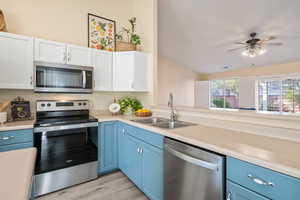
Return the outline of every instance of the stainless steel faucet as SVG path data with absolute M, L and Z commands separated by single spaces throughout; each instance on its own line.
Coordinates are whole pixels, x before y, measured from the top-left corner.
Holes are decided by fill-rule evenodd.
M 176 115 L 173 103 L 173 94 L 171 93 L 169 94 L 168 107 L 170 107 L 171 111 L 170 116 L 170 122 L 175 122 L 177 116 Z

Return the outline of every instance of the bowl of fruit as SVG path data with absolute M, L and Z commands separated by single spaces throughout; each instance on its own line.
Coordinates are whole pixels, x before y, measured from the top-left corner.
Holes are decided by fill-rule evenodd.
M 149 117 L 153 114 L 152 113 L 149 109 L 142 108 L 144 109 L 140 109 L 135 112 L 135 115 L 139 117 Z

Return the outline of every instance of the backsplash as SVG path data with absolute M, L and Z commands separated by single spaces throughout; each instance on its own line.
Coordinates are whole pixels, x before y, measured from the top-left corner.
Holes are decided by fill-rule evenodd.
M 93 110 L 107 110 L 109 105 L 109 104 L 113 102 L 114 97 L 119 98 L 126 96 L 135 97 L 142 101 L 143 105 L 147 107 L 147 93 L 138 93 L 116 92 L 95 92 L 92 94 L 72 94 L 50 93 L 35 93 L 31 90 L 0 90 L 0 102 L 6 101 L 7 100 L 11 101 L 12 100 L 18 96 L 20 96 L 26 100 L 30 101 L 31 112 L 35 112 L 36 108 L 35 107 L 35 102 L 38 100 L 83 100 L 81 99 L 89 100 L 90 104 L 90 108 Z

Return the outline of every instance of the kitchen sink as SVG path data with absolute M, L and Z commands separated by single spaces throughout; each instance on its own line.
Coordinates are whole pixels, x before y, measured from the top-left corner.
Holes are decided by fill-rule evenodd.
M 150 117 L 152 118 L 141 119 L 137 119 L 131 120 L 135 122 L 136 122 L 150 125 L 161 128 L 166 129 L 171 129 L 183 127 L 192 126 L 197 124 L 181 121 L 177 121 L 171 122 L 169 119 L 157 117 Z
M 152 118 L 138 119 L 130 120 L 132 121 L 145 124 L 155 124 L 163 122 L 168 122 L 168 119 L 164 118 L 156 117 L 150 117 Z

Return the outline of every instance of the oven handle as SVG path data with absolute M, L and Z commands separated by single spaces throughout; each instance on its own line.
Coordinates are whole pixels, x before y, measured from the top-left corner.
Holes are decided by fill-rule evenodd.
M 83 81 L 83 88 L 86 88 L 86 71 L 82 71 Z
M 98 127 L 98 122 L 91 122 L 89 123 L 76 124 L 68 125 L 59 126 L 45 127 L 38 127 L 34 128 L 34 133 L 43 132 L 56 131 L 72 129 L 84 128 L 93 127 Z
M 189 156 L 180 152 L 175 150 L 167 145 L 165 145 L 165 150 L 166 150 L 173 155 L 185 161 L 195 165 L 198 166 L 209 169 L 214 171 L 218 171 L 219 169 L 218 164 L 212 163 L 195 158 L 191 156 Z

